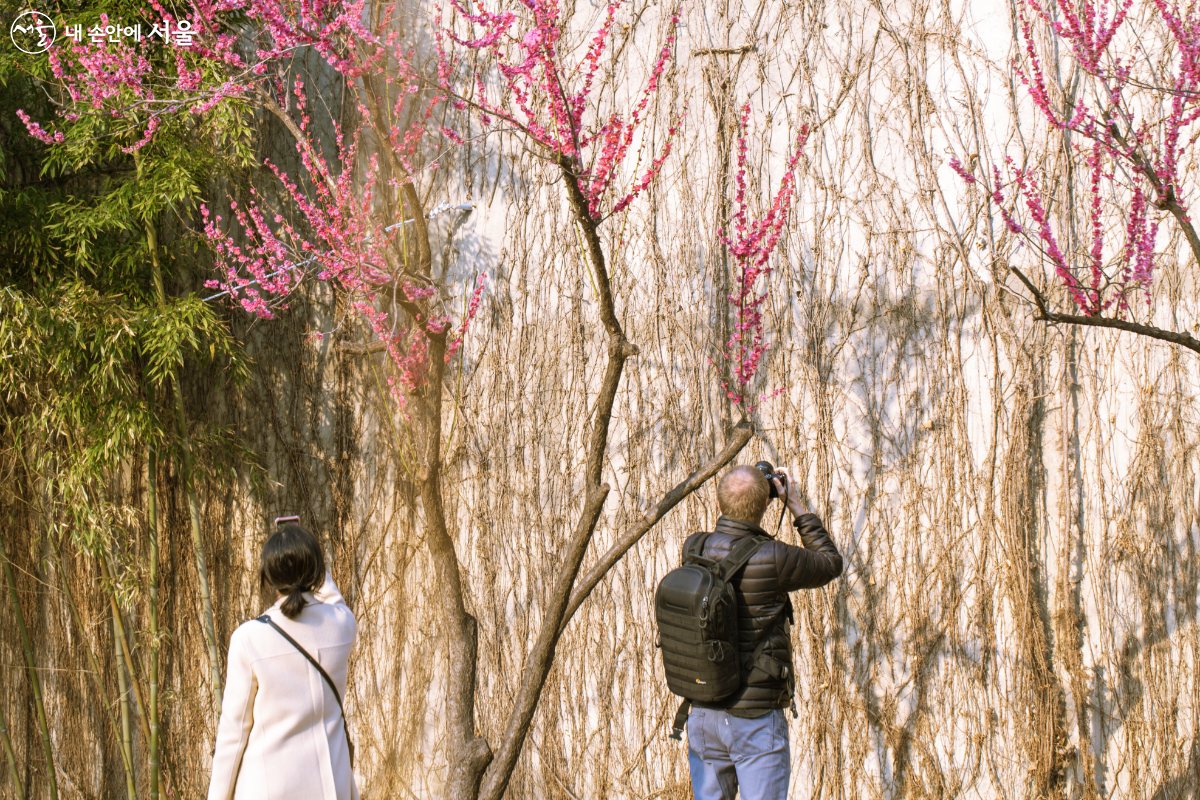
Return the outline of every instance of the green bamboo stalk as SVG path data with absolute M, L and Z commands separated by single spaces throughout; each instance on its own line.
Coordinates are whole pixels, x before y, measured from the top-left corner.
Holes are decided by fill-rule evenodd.
M 119 616 L 114 615 L 113 620 L 114 642 L 118 680 L 121 722 L 120 731 L 123 756 L 127 762 L 132 762 L 132 737 L 129 702 L 129 689 L 124 666 L 120 641 L 124 636 Z M 126 773 L 127 795 L 130 800 L 136 800 L 136 788 L 133 775 L 131 771 Z
M 221 669 L 215 631 L 214 617 L 200 525 L 199 510 L 193 479 L 193 465 L 182 391 L 177 370 L 172 366 L 171 377 L 177 425 L 179 430 L 182 455 L 182 475 L 186 491 L 194 552 L 199 582 L 203 627 L 208 653 L 214 704 L 214 720 L 219 717 L 222 695 Z M 156 232 L 152 223 L 146 223 L 148 246 L 151 258 L 152 274 L 159 307 L 165 309 L 166 301 L 158 256 Z
M 53 754 L 40 683 L 36 670 L 31 644 L 20 605 L 10 561 L 3 542 L 3 537 L 0 537 L 0 557 L 3 561 L 5 579 L 7 584 L 24 650 L 27 667 L 33 692 L 47 770 L 51 800 L 58 800 L 58 789 Z
M 98 552 L 97 557 L 102 569 L 102 574 L 108 586 L 108 593 L 114 619 L 114 628 L 118 643 L 117 654 L 119 660 L 123 655 L 123 662 L 129 678 L 129 684 L 139 709 L 147 708 L 138 684 L 132 655 L 126 635 L 122 616 L 116 594 L 115 571 L 109 564 L 106 555 L 102 552 Z M 144 714 L 138 716 L 143 736 L 148 742 L 150 735 L 148 724 Z
M 103 680 L 97 659 L 87 638 L 82 618 L 69 583 L 66 579 L 61 558 L 56 549 L 52 549 L 61 586 L 87 654 L 93 678 L 103 707 L 115 732 L 120 729 L 112 710 L 112 704 Z M 131 753 L 122 748 L 123 764 L 128 782 L 133 780 L 134 771 Z
M 2 709 L 0 709 L 0 738 L 3 742 L 9 766 L 15 793 L 16 800 L 24 800 L 24 791 L 18 774 L 15 754 L 11 744 L 6 723 Z
M 158 538 L 160 528 L 156 498 L 157 451 L 151 447 L 148 456 L 148 515 L 150 531 L 149 550 L 149 610 L 150 632 L 149 699 L 150 733 L 149 741 L 150 787 L 150 800 L 159 800 L 159 725 L 158 702 L 159 641 L 158 616 Z

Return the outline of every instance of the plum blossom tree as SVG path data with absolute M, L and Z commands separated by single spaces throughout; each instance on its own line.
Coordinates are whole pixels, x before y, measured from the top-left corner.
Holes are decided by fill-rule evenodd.
M 60 129 L 47 130 L 27 119 L 31 135 L 58 144 L 91 115 L 117 115 L 138 135 L 130 150 L 146 146 L 166 117 L 224 113 L 251 103 L 278 117 L 295 138 L 301 175 L 267 164 L 304 222 L 297 226 L 268 211 L 255 193 L 245 205 L 230 201 L 232 221 L 204 206 L 203 233 L 216 257 L 217 275 L 209 283 L 264 320 L 275 316 L 305 280 L 324 282 L 343 294 L 371 341 L 338 343 L 346 353 L 386 352 L 391 368 L 389 383 L 402 418 L 435 577 L 432 600 L 441 613 L 449 667 L 445 702 L 447 797 L 497 799 L 504 796 L 532 723 L 562 635 L 573 614 L 618 561 L 672 509 L 735 457 L 754 432 L 744 417 L 724 446 L 661 497 L 581 576 L 581 568 L 611 489 L 603 475 L 616 399 L 626 362 L 639 354 L 617 315 L 602 224 L 623 213 L 651 186 L 669 157 L 684 111 L 672 117 L 665 141 L 655 150 L 643 130 L 674 52 L 679 7 L 667 13 L 661 44 L 644 83 L 627 106 L 600 90 L 601 58 L 614 52 L 614 23 L 623 10 L 623 0 L 612 0 L 578 59 L 563 45 L 568 26 L 560 0 L 499 1 L 497 9 L 450 0 L 448 19 L 436 14 L 433 56 L 424 60 L 399 36 L 399 7 L 369 8 L 360 0 L 293 4 L 276 0 L 196 0 L 190 15 L 196 41 L 180 50 L 171 75 L 153 72 L 133 45 L 81 45 L 52 55 L 65 98 Z M 479 306 L 487 275 L 478 273 L 464 314 L 450 314 L 446 289 L 434 280 L 427 210 L 416 187 L 436 168 L 444 149 L 459 147 L 472 124 L 487 136 L 520 136 L 558 170 L 583 246 L 582 264 L 595 288 L 607 357 L 585 441 L 586 463 L 582 501 L 551 575 L 535 641 L 528 650 L 506 728 L 493 743 L 480 736 L 475 722 L 478 624 L 467 608 L 469 579 L 446 524 L 443 496 L 443 384 Z M 724 387 L 742 403 L 767 347 L 760 313 L 775 252 L 794 196 L 794 169 L 806 134 L 797 139 L 775 200 L 763 219 L 751 218 L 745 178 L 749 106 L 741 114 L 735 228 L 722 237 L 738 265 L 738 324 L 724 356 L 737 361 L 736 386 Z M 312 48 L 341 76 L 357 113 L 352 130 L 336 129 L 336 160 L 326 160 L 312 122 L 304 81 L 289 71 L 295 52 Z M 152 0 L 163 21 L 176 18 Z
M 1152 308 L 1156 260 L 1176 250 L 1176 238 L 1158 246 L 1160 223 L 1169 217 L 1191 256 L 1200 264 L 1200 240 L 1190 214 L 1190 187 L 1186 183 L 1189 152 L 1200 132 L 1200 14 L 1194 6 L 1173 0 L 1069 0 L 1052 4 L 1023 0 L 1017 6 L 1022 57 L 1013 57 L 1013 67 L 1041 119 L 1064 137 L 1074 170 L 1086 175 L 1085 202 L 1064 209 L 1069 222 L 1055 227 L 1053 191 L 1063 183 L 1042 164 L 1017 164 L 1010 156 L 988 174 L 977 174 L 954 158 L 949 165 L 967 183 L 978 187 L 1011 234 L 1021 236 L 1051 268 L 1054 281 L 1067 296 L 1070 309 L 1057 311 L 1047 293 L 1015 266 L 1012 270 L 1031 292 L 1039 321 L 1120 329 L 1177 344 L 1200 353 L 1200 340 L 1186 332 L 1164 329 L 1136 319 L 1138 307 Z M 1047 67 L 1046 45 L 1039 43 L 1038 31 L 1045 29 L 1051 48 L 1069 53 L 1070 79 L 1058 85 Z

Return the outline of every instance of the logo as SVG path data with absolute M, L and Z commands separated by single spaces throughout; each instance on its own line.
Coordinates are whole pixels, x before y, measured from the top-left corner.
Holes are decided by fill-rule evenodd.
M 55 40 L 57 33 L 54 23 L 48 16 L 36 11 L 26 11 L 17 17 L 10 28 L 10 37 L 16 47 L 26 54 L 39 54 L 48 50 Z

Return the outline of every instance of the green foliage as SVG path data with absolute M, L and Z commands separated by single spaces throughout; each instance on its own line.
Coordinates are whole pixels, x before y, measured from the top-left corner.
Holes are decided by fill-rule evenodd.
M 128 366 L 137 359 L 138 338 L 137 321 L 116 297 L 104 296 L 79 281 L 58 285 L 36 296 L 5 287 L 0 291 L 0 421 L 14 460 L 19 462 L 26 477 L 37 481 L 36 489 L 13 492 L 33 503 L 32 490 L 45 511 L 59 510 L 81 533 L 107 530 L 118 511 L 104 500 L 104 481 L 138 443 L 162 439 L 162 427 L 144 400 L 140 384 Z
M 55 114 L 58 95 L 46 58 L 0 48 L 0 456 L 0 493 L 38 505 L 52 535 L 70 535 L 89 550 L 120 537 L 131 521 L 131 511 L 109 501 L 110 478 L 152 443 L 169 456 L 178 436 L 168 383 L 182 366 L 208 368 L 236 384 L 249 374 L 244 356 L 217 310 L 194 296 L 171 298 L 160 308 L 155 292 L 147 228 L 161 232 L 157 256 L 168 278 L 194 265 L 195 245 L 182 231 L 217 176 L 244 171 L 253 161 L 251 116 L 245 107 L 230 103 L 205 116 L 167 115 L 150 145 L 132 155 L 120 150 L 142 137 L 138 122 L 86 115 L 67 123 Z M 38 8 L 89 27 L 103 11 L 115 19 L 146 19 L 142 2 L 62 3 Z M 225 430 L 201 432 L 202 450 L 240 460 L 248 458 Z M 64 141 L 48 147 L 29 135 L 15 113 L 21 108 L 44 127 L 63 131 Z M 22 9 L 10 0 L 0 0 L 6 26 Z M 173 53 L 158 48 L 164 74 L 175 72 Z

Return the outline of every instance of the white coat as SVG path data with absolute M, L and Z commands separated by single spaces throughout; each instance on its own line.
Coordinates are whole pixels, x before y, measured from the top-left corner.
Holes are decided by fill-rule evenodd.
M 231 636 L 222 709 L 216 737 L 208 800 L 358 800 L 340 708 L 325 679 L 297 649 L 268 624 L 251 620 L 241 625 Z M 321 589 L 303 594 L 308 604 L 294 620 L 286 619 L 281 610 L 281 598 L 266 613 L 324 667 L 344 699 L 349 655 L 356 636 L 356 620 L 328 573 Z

